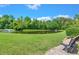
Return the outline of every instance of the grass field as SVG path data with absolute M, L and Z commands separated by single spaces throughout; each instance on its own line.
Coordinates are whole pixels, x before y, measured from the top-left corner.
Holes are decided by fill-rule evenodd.
M 0 33 L 0 54 L 4 55 L 5 54 L 9 54 L 16 55 L 19 54 L 17 55 L 31 54 L 29 55 L 34 54 L 32 55 L 39 54 L 43 54 L 49 49 L 58 45 L 63 39 L 66 35 L 64 31 L 62 32 L 57 33 L 43 34 L 23 34 L 9 33 Z

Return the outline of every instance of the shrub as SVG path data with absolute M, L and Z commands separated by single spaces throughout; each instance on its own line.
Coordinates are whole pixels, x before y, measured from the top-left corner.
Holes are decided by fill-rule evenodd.
M 79 35 L 79 27 L 71 27 L 67 29 L 66 28 L 66 32 L 67 36 L 73 36 L 71 37 L 78 35 Z

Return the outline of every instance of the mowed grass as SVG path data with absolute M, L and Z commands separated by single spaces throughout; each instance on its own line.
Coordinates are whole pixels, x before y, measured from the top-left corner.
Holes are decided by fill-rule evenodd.
M 9 33 L 0 33 L 0 54 L 3 55 L 9 54 L 10 55 L 32 55 L 39 54 L 43 54 L 48 50 L 51 48 L 56 46 L 59 45 L 66 35 L 64 30 L 63 32 L 54 33 L 46 34 L 23 34 Z

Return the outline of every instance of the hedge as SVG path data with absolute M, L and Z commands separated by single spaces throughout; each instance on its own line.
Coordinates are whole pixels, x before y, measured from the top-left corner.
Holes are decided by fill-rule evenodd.
M 72 36 L 73 37 L 79 35 L 79 27 L 71 27 L 67 29 L 66 28 L 66 32 L 67 36 Z

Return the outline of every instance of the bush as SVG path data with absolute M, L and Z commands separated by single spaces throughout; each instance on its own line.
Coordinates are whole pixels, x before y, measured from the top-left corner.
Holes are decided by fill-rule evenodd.
M 79 35 L 79 27 L 71 27 L 67 29 L 66 28 L 66 32 L 67 36 L 72 36 L 73 37 Z

